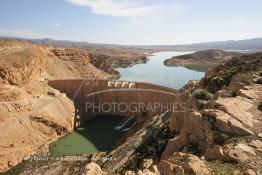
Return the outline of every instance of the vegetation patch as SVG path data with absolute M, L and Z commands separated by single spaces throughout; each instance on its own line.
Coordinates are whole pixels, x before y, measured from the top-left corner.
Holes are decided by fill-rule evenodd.
M 200 72 L 206 72 L 210 69 L 215 67 L 217 65 L 212 64 L 214 65 L 211 64 L 203 65 L 192 64 L 187 65 L 183 66 L 188 69 Z
M 208 165 L 212 175 L 234 175 L 236 172 L 236 167 L 235 169 L 234 164 L 223 163 L 219 161 L 215 161 L 213 162 L 209 162 Z
M 173 138 L 174 136 L 172 132 L 166 127 L 160 128 L 160 129 L 152 125 L 148 125 L 150 126 L 146 126 L 156 131 L 152 137 L 149 137 L 151 138 L 147 140 L 136 149 L 136 152 L 134 156 L 133 154 L 133 160 L 122 169 L 118 172 L 120 172 L 120 174 L 126 172 L 124 171 L 130 170 L 134 171 L 138 170 L 140 166 L 144 159 L 153 159 L 154 162 L 159 162 L 160 159 L 162 154 L 164 151 L 169 140 Z
M 198 89 L 194 91 L 192 95 L 193 98 L 200 100 L 208 100 L 212 99 L 213 95 L 206 90 L 204 89 Z
M 261 112 L 262 110 L 262 102 L 260 102 L 259 106 L 258 104 L 258 108 Z
M 238 82 L 242 83 L 246 85 L 250 85 L 252 83 L 252 79 L 251 79 L 250 75 L 243 74 L 239 74 L 235 77 L 235 81 Z
M 256 82 L 256 84 L 262 84 L 262 78 L 259 78 Z

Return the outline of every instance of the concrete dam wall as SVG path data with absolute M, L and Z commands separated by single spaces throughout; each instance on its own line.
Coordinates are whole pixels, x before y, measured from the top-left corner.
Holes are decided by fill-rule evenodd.
M 143 121 L 153 116 L 158 115 L 168 110 L 172 111 L 181 110 L 184 108 L 183 103 L 186 97 L 180 94 L 174 89 L 148 83 L 138 82 L 125 82 L 121 81 L 99 80 L 87 80 L 80 79 L 76 80 L 53 80 L 49 81 L 49 85 L 54 88 L 59 90 L 63 93 L 67 94 L 68 97 L 73 100 L 77 108 L 75 116 L 75 120 L 77 121 L 76 127 L 85 122 L 89 119 L 98 115 L 111 115 L 135 117 L 139 121 Z

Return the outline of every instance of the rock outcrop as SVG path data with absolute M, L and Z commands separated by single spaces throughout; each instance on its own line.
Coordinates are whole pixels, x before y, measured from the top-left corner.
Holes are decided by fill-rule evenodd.
M 121 67 L 122 68 L 131 67 L 137 64 L 144 64 L 148 62 L 149 60 L 148 58 L 144 56 L 139 56 L 141 57 L 132 57 L 132 59 L 128 59 L 122 60 L 116 59 L 112 60 L 112 66 L 115 68 Z
M 198 175 L 207 175 L 211 174 L 207 167 L 198 157 L 191 154 L 176 152 L 166 159 L 162 159 L 159 164 L 158 167 L 159 170 L 162 175 L 189 175 L 193 174 Z
M 245 55 L 244 55 L 240 57 L 236 57 L 229 60 L 228 61 L 221 64 L 208 72 L 207 73 L 204 78 L 200 81 L 200 86 L 207 88 L 210 92 L 215 93 L 220 90 L 222 90 L 231 85 L 232 86 L 231 90 L 234 92 L 241 88 L 242 87 L 249 84 L 251 80 L 255 78 L 252 73 L 257 72 L 259 73 L 259 69 L 261 69 L 262 65 L 261 59 L 262 55 L 262 53 L 255 53 L 257 54 Z M 255 75 L 256 77 L 259 75 Z M 235 83 L 238 82 L 237 84 Z
M 89 53 L 82 49 L 72 48 L 53 48 L 49 49 L 50 54 L 50 58 L 48 59 L 47 72 L 51 79 L 57 79 L 80 78 L 104 78 L 118 74 L 118 72 L 114 71 L 108 64 L 108 60 L 106 59 L 96 59 L 94 60 L 90 53 Z M 98 66 L 99 64 L 104 65 L 102 66 Z
M 33 46 L 28 44 L 29 45 L 16 45 L 8 46 L 4 45 L 0 46 L 0 82 L 13 85 L 20 85 L 28 83 L 36 79 L 44 73 L 46 61 L 46 55 L 43 48 L 37 46 Z
M 86 165 L 85 170 L 85 174 L 88 175 L 107 175 L 107 173 L 103 172 L 101 168 L 98 164 L 94 163 L 90 163 Z
M 112 61 L 111 61 L 109 56 L 96 54 L 89 54 L 89 56 L 91 59 L 91 63 L 96 67 L 99 69 L 100 69 L 106 72 L 107 73 L 112 74 L 119 75 L 119 71 L 118 73 L 117 71 L 113 69 L 113 65 Z
M 191 111 L 187 113 L 175 114 L 173 114 L 172 118 L 171 118 L 169 126 L 171 130 L 179 134 L 174 139 L 170 139 L 168 143 L 165 151 L 162 155 L 162 159 L 166 159 L 170 156 L 175 152 L 178 152 L 183 150 L 184 149 L 188 150 L 192 149 L 196 149 L 193 151 L 204 152 L 213 142 L 213 136 L 211 131 L 212 127 L 212 126 L 201 114 L 201 113 L 195 111 Z

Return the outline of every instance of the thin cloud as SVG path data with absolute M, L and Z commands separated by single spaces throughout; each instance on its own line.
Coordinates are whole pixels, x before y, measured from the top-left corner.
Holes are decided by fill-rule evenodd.
M 0 29 L 0 36 L 13 37 L 18 37 L 34 39 L 53 38 L 51 39 L 65 39 L 65 38 L 61 36 L 53 35 L 42 33 L 36 32 L 31 30 L 25 29 L 12 30 Z
M 132 17 L 149 15 L 156 12 L 162 9 L 163 9 L 163 5 L 148 5 L 144 4 L 142 0 L 120 0 L 122 1 L 116 0 L 66 0 L 75 5 L 82 6 L 86 6 L 90 8 L 92 13 L 95 14 L 110 16 L 121 17 Z
M 63 24 L 59 23 L 54 23 L 53 26 L 55 27 L 59 27 Z

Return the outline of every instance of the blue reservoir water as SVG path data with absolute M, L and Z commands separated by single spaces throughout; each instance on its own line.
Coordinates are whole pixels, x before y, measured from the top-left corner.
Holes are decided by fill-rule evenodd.
M 182 88 L 189 80 L 198 80 L 202 78 L 204 76 L 205 72 L 200 69 L 196 67 L 192 68 L 180 67 L 169 67 L 164 65 L 164 60 L 165 60 L 174 56 L 177 56 L 192 53 L 194 52 L 157 52 L 159 53 L 154 53 L 154 55 L 149 57 L 150 60 L 147 63 L 134 65 L 133 67 L 122 68 L 118 68 L 116 69 L 120 72 L 121 76 L 118 80 L 125 81 L 136 81 L 147 82 L 156 84 L 173 88 L 178 89 Z

